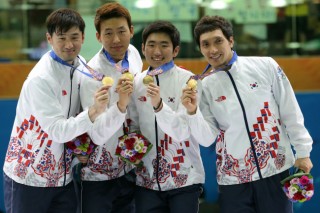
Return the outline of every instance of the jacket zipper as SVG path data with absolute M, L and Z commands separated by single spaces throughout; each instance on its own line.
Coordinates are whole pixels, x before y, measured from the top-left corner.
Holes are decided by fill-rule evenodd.
M 69 118 L 70 114 L 71 107 L 72 95 L 72 91 L 73 89 L 72 84 L 73 76 L 75 69 L 76 68 L 71 68 L 70 73 L 70 79 L 71 85 L 70 92 L 69 105 L 67 118 Z M 65 169 L 64 173 L 64 177 L 63 186 L 65 186 L 66 180 L 67 171 L 66 158 L 66 146 L 64 143 L 63 159 L 64 157 L 64 169 Z
M 257 169 L 259 176 L 260 179 L 264 179 L 263 178 L 261 174 L 261 170 L 259 164 L 258 158 L 255 149 L 254 144 L 253 142 L 250 134 L 248 122 L 245 109 L 239 93 L 234 80 L 228 69 L 226 72 L 228 75 L 232 83 L 233 87 L 235 91 L 239 102 L 243 113 L 243 116 L 246 128 L 250 143 L 254 158 L 255 162 L 257 166 Z
M 158 145 L 159 147 L 158 138 L 158 127 L 156 117 L 155 115 L 155 132 L 156 144 L 156 148 L 155 146 L 156 150 L 156 179 L 159 190 L 160 191 L 162 191 L 161 188 L 159 180 L 159 160 L 160 162 L 159 156 L 161 153 L 159 152 Z M 159 86 L 159 79 L 157 74 L 156 76 L 157 86 Z

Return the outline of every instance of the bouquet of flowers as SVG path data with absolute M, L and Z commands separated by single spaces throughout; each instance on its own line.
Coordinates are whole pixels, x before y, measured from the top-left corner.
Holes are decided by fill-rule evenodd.
M 310 200 L 314 193 L 314 191 L 313 178 L 311 174 L 307 173 L 305 173 L 301 170 L 299 170 L 299 171 L 281 181 L 282 186 L 285 193 L 291 202 L 304 202 L 308 200 Z
M 81 135 L 70 141 L 66 143 L 66 149 L 69 154 L 72 154 L 82 156 L 87 156 L 91 154 L 93 152 L 96 145 L 93 142 L 87 133 L 85 133 Z
M 149 152 L 152 147 L 152 145 L 143 135 L 133 132 L 132 133 L 126 134 L 120 137 L 119 140 L 116 150 L 115 154 L 120 157 L 120 158 L 126 162 L 133 164 L 137 166 L 142 166 L 143 164 L 142 158 Z

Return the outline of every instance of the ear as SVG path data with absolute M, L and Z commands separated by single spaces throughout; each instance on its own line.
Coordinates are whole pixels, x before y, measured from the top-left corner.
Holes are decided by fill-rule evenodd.
M 229 44 L 231 48 L 232 49 L 233 49 L 234 43 L 234 39 L 232 35 L 229 40 Z
M 101 41 L 101 37 L 99 32 L 96 32 L 96 37 L 99 42 L 102 43 Z
M 83 33 L 82 36 L 82 45 L 84 43 L 85 35 L 85 33 Z
M 130 31 L 130 38 L 132 38 L 134 34 L 134 29 L 132 25 L 131 24 Z
M 173 51 L 173 57 L 175 58 L 178 54 L 180 50 L 180 46 L 176 46 Z
M 142 42 L 142 52 L 145 57 L 145 46 Z
M 52 39 L 51 35 L 47 32 L 46 34 L 46 38 L 49 44 L 52 45 Z

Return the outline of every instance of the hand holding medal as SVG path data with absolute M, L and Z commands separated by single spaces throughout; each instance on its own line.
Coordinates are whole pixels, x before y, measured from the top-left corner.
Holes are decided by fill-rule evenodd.
M 187 81 L 187 84 L 185 88 L 183 89 L 182 94 L 181 101 L 187 110 L 188 114 L 195 114 L 197 109 L 197 79 L 196 81 L 193 77 L 189 77 L 191 78 Z
M 119 100 L 117 103 L 118 107 L 121 112 L 125 112 L 126 110 L 126 108 L 130 101 L 130 97 L 133 91 L 133 87 L 134 75 L 128 71 L 124 71 L 118 81 L 118 83 L 116 87 L 116 91 L 119 95 Z

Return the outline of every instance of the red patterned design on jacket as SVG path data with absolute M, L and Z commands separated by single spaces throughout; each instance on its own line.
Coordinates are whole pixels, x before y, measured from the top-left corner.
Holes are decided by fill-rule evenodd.
M 164 138 L 160 140 L 160 144 L 157 148 L 159 161 L 158 170 L 158 179 L 159 183 L 165 183 L 170 176 L 174 182 L 176 187 L 180 187 L 185 185 L 187 181 L 189 176 L 189 172 L 190 168 L 184 168 L 185 162 L 185 149 L 190 146 L 190 142 L 186 141 L 177 143 L 178 142 L 173 142 L 172 138 L 165 134 L 164 133 Z M 147 188 L 153 188 L 157 181 L 156 176 L 157 178 L 157 160 L 156 158 L 152 160 L 153 169 L 153 173 L 151 178 L 146 168 L 144 167 L 137 169 L 137 179 L 139 184 Z
M 6 157 L 5 161 L 10 162 L 16 160 L 18 163 L 14 169 L 14 174 L 22 179 L 26 178 L 27 172 L 27 168 L 31 166 L 34 170 L 36 174 L 48 180 L 46 186 L 57 186 L 58 184 L 59 178 L 63 177 L 65 172 L 64 161 L 64 157 L 66 160 L 67 169 L 66 173 L 70 173 L 71 155 L 66 154 L 66 156 L 61 155 L 58 164 L 58 171 L 55 171 L 56 165 L 54 156 L 51 152 L 50 148 L 53 140 L 48 140 L 48 134 L 44 132 L 38 122 L 32 114 L 29 119 L 24 119 L 20 126 L 16 128 L 17 132 L 17 136 L 11 138 Z M 23 144 L 24 138 L 34 136 L 33 143 Z M 40 150 L 45 143 L 44 150 L 39 157 Z M 33 145 L 38 143 L 35 141 L 39 141 L 39 147 L 33 147 Z M 34 163 L 36 158 L 40 158 L 39 162 Z
M 92 172 L 97 173 L 104 174 L 108 176 L 112 179 L 119 177 L 119 175 L 123 169 L 125 164 L 120 158 L 116 157 L 118 161 L 118 163 L 116 167 L 113 166 L 114 162 L 114 158 L 113 158 L 111 153 L 104 147 L 97 147 L 94 152 L 90 155 L 87 166 Z M 82 173 L 82 177 L 86 174 Z M 98 154 L 101 153 L 101 155 Z M 84 170 L 81 171 L 84 172 Z
M 33 165 L 33 168 L 36 174 L 40 175 L 48 180 L 47 181 L 46 187 L 53 187 L 58 185 L 58 183 L 59 179 L 63 177 L 65 173 L 69 174 L 71 170 L 70 171 L 72 157 L 71 154 L 67 154 L 62 153 L 57 163 L 54 157 L 54 156 L 49 148 L 50 147 L 46 147 L 43 154 L 42 155 L 40 160 L 37 164 Z M 56 171 L 56 164 L 58 165 L 58 169 Z M 66 163 L 64 163 L 64 162 L 64 157 L 66 161 Z M 66 171 L 65 170 L 65 165 L 67 166 Z

